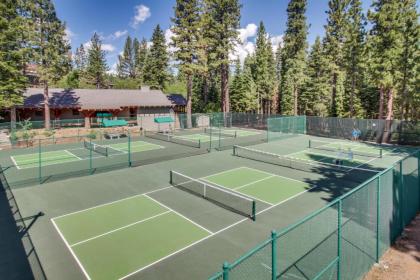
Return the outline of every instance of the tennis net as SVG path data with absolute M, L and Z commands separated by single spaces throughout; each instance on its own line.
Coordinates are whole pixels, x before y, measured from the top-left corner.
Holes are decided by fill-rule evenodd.
M 237 131 L 233 130 L 224 130 L 220 128 L 208 127 L 210 128 L 204 128 L 204 132 L 208 134 L 218 135 L 228 137 L 232 137 L 236 138 L 237 136 Z
M 184 138 L 182 136 L 171 134 L 159 132 L 145 131 L 145 136 L 151 138 L 168 142 L 170 142 L 183 145 L 192 147 L 199 148 L 201 147 L 201 143 L 200 139 L 196 140 Z
M 250 218 L 255 221 L 256 215 L 256 201 L 250 198 L 222 187 L 211 185 L 208 183 L 182 174 L 175 171 L 170 171 L 170 182 L 173 186 L 205 199 L 221 207 Z
M 330 142 L 315 140 L 309 140 L 309 148 L 312 149 L 328 151 L 336 152 L 340 150 L 344 151 L 350 149 L 354 155 L 357 155 L 367 157 L 377 157 L 381 158 L 383 154 L 382 148 L 371 146 L 364 146 L 359 144 L 353 143 L 334 142 Z M 363 151 L 357 149 L 367 149 L 370 151 Z
M 326 163 L 315 161 L 299 159 L 282 155 L 267 152 L 250 148 L 238 146 L 234 146 L 233 151 L 233 155 L 240 157 L 257 161 L 268 163 L 312 173 L 318 173 L 330 178 L 348 180 L 357 183 L 361 183 L 367 180 L 382 170 L 374 170 L 355 167 L 354 168 L 345 166 Z
M 87 149 L 95 152 L 105 156 L 108 156 L 108 148 L 104 146 L 94 143 L 84 140 L 84 147 Z

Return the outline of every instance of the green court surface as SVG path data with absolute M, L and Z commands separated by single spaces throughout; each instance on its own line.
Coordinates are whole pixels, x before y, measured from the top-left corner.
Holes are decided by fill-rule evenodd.
M 259 131 L 247 130 L 231 128 L 220 128 L 220 133 L 226 134 L 230 134 L 235 135 L 235 133 L 237 137 L 244 137 L 257 135 L 262 133 Z M 215 127 L 214 127 L 212 128 L 211 128 L 213 133 L 214 133 L 216 136 L 219 131 L 219 128 Z
M 210 183 L 216 185 L 233 190 L 237 192 L 271 205 L 277 204 L 299 194 L 307 191 L 313 187 L 305 182 L 303 182 L 247 167 L 240 167 L 205 177 L 201 178 L 202 180 Z
M 82 159 L 71 152 L 67 150 L 60 150 L 56 151 L 44 152 L 43 151 L 41 160 L 43 165 L 49 165 L 58 164 L 82 160 Z M 30 154 L 26 154 L 11 156 L 11 159 L 17 168 L 20 169 L 31 168 L 38 167 L 40 159 L 39 153 L 34 153 Z
M 144 194 L 102 205 L 54 218 L 52 222 L 84 273 L 88 279 L 120 279 L 140 271 L 173 253 L 195 243 L 212 234 L 210 231 L 195 223 L 185 217 Z
M 206 142 L 210 142 L 211 140 L 211 136 L 207 134 L 197 133 L 193 134 L 181 135 L 174 135 L 174 138 L 178 138 L 184 140 L 196 142 L 199 141 L 203 143 Z
M 287 155 L 289 157 L 294 158 L 299 160 L 316 161 L 329 164 L 336 164 L 336 160 L 338 157 L 336 153 L 320 152 L 316 153 L 309 151 L 302 151 Z M 341 157 L 342 165 L 348 167 L 360 167 L 377 158 L 369 158 L 357 156 L 353 156 L 352 160 L 349 159 L 344 155 Z
M 130 143 L 130 148 L 131 152 L 140 152 L 152 150 L 165 148 L 163 146 L 143 141 L 134 141 Z M 117 144 L 113 144 L 105 145 L 105 146 L 118 151 L 124 152 L 128 152 L 128 144 L 126 143 L 115 143 Z
M 42 166 L 59 164 L 89 159 L 89 155 L 84 148 L 71 148 L 73 149 L 68 149 L 53 151 L 42 151 L 41 158 Z M 39 153 L 31 153 L 29 154 L 15 155 L 11 156 L 11 160 L 18 169 L 34 168 L 39 167 L 40 156 Z M 130 143 L 130 149 L 132 153 L 143 152 L 165 148 L 163 146 L 143 141 L 134 141 Z M 118 155 L 124 153 L 128 153 L 128 143 L 115 143 L 113 144 L 105 144 L 101 145 L 108 148 L 109 156 Z M 103 157 L 103 155 L 93 152 L 94 157 Z
M 316 141 L 311 141 L 314 145 L 315 143 L 314 148 L 318 148 L 321 149 L 323 148 L 340 150 L 339 149 L 346 151 L 347 150 L 351 150 L 354 152 L 359 152 L 380 156 L 380 152 L 385 148 L 383 147 L 382 147 L 374 145 L 370 145 L 366 143 L 359 142 L 341 141 L 326 142 L 322 141 Z M 385 150 L 387 150 L 386 147 Z

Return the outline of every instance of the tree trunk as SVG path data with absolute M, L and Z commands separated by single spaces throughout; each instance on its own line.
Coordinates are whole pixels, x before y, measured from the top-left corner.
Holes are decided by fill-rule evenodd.
M 203 85 L 203 96 L 204 104 L 206 104 L 207 106 L 208 100 L 208 79 L 207 75 L 203 75 L 203 80 L 204 78 Z
M 337 88 L 336 89 L 337 83 L 337 73 L 335 73 L 333 74 L 332 87 L 331 105 L 332 106 L 331 111 L 333 117 L 337 117 L 337 106 L 336 102 Z
M 387 94 L 387 109 L 386 120 L 392 120 L 393 118 L 393 91 L 392 89 L 388 89 Z
M 51 128 L 50 123 L 50 114 L 49 99 L 49 95 L 48 82 L 45 81 L 44 84 L 44 121 L 45 129 L 49 129 Z
M 222 64 L 221 69 L 221 85 L 222 105 L 222 111 L 226 113 L 228 113 L 230 110 L 230 101 L 228 83 L 229 85 L 229 72 L 228 65 L 224 64 Z
M 380 93 L 379 100 L 379 112 L 378 119 L 383 119 L 383 113 L 384 97 L 384 90 L 382 86 L 381 86 L 379 90 L 379 95 Z
M 298 114 L 298 90 L 296 86 L 295 85 L 293 90 L 294 104 L 294 115 L 297 116 Z
M 16 108 L 17 107 L 13 106 L 12 105 L 10 113 L 11 129 L 16 129 Z
M 186 106 L 187 120 L 187 128 L 192 128 L 192 88 L 193 84 L 192 83 L 192 76 L 193 75 L 189 74 L 187 76 L 187 102 Z

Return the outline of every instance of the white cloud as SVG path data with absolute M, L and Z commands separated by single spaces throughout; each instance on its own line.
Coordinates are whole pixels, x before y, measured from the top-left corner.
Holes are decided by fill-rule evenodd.
M 172 53 L 177 50 L 176 49 L 176 48 L 172 46 L 169 45 L 173 42 L 172 37 L 175 36 L 175 35 L 170 28 L 165 30 L 165 40 L 168 47 L 168 51 Z
M 71 31 L 70 28 L 66 27 L 65 32 L 65 40 L 67 40 L 70 44 L 71 42 L 71 40 L 76 34 Z
M 116 49 L 115 48 L 113 45 L 109 44 L 102 44 L 102 50 L 110 52 L 112 52 Z
M 244 43 L 251 37 L 255 37 L 256 34 L 258 29 L 257 25 L 253 23 L 249 23 L 245 28 L 238 29 L 239 33 L 239 38 L 242 43 Z
M 145 20 L 151 16 L 150 8 L 146 6 L 141 4 L 142 5 L 135 6 L 135 14 L 132 20 L 131 26 L 134 28 L 137 28 L 139 24 L 144 22 Z
M 270 39 L 273 49 L 273 51 L 276 51 L 280 43 L 283 47 L 283 35 L 277 35 L 279 36 L 274 36 L 270 37 Z
M 239 58 L 242 63 L 247 55 L 255 53 L 255 37 L 257 34 L 258 28 L 256 24 L 250 23 L 244 28 L 238 29 L 240 42 L 235 47 L 233 51 L 229 56 L 231 60 L 235 60 L 235 59 Z M 282 43 L 283 37 L 282 35 L 273 35 L 267 34 L 273 47 L 274 52 L 277 48 L 279 43 Z
M 102 44 L 101 48 L 103 51 L 112 52 L 116 49 L 115 48 L 113 45 L 109 44 Z M 89 41 L 83 44 L 85 48 L 86 50 L 87 48 L 87 50 L 91 48 L 91 41 Z
M 119 31 L 114 32 L 113 37 L 115 39 L 117 39 L 121 37 L 126 35 L 128 32 L 127 30 L 122 30 L 124 31 L 117 30 Z
M 108 74 L 115 75 L 117 74 L 117 63 L 113 63 L 109 70 L 107 72 Z

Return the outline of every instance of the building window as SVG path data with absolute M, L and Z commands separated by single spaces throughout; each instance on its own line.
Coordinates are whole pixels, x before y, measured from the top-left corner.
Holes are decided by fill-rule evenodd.
M 130 116 L 131 118 L 136 117 L 137 113 L 137 109 L 135 108 L 130 108 L 129 112 L 130 110 Z
M 76 109 L 73 109 L 72 112 L 73 116 L 79 116 L 80 115 L 80 111 Z
M 44 116 L 43 115 L 43 111 L 35 111 L 35 116 L 40 117 Z

